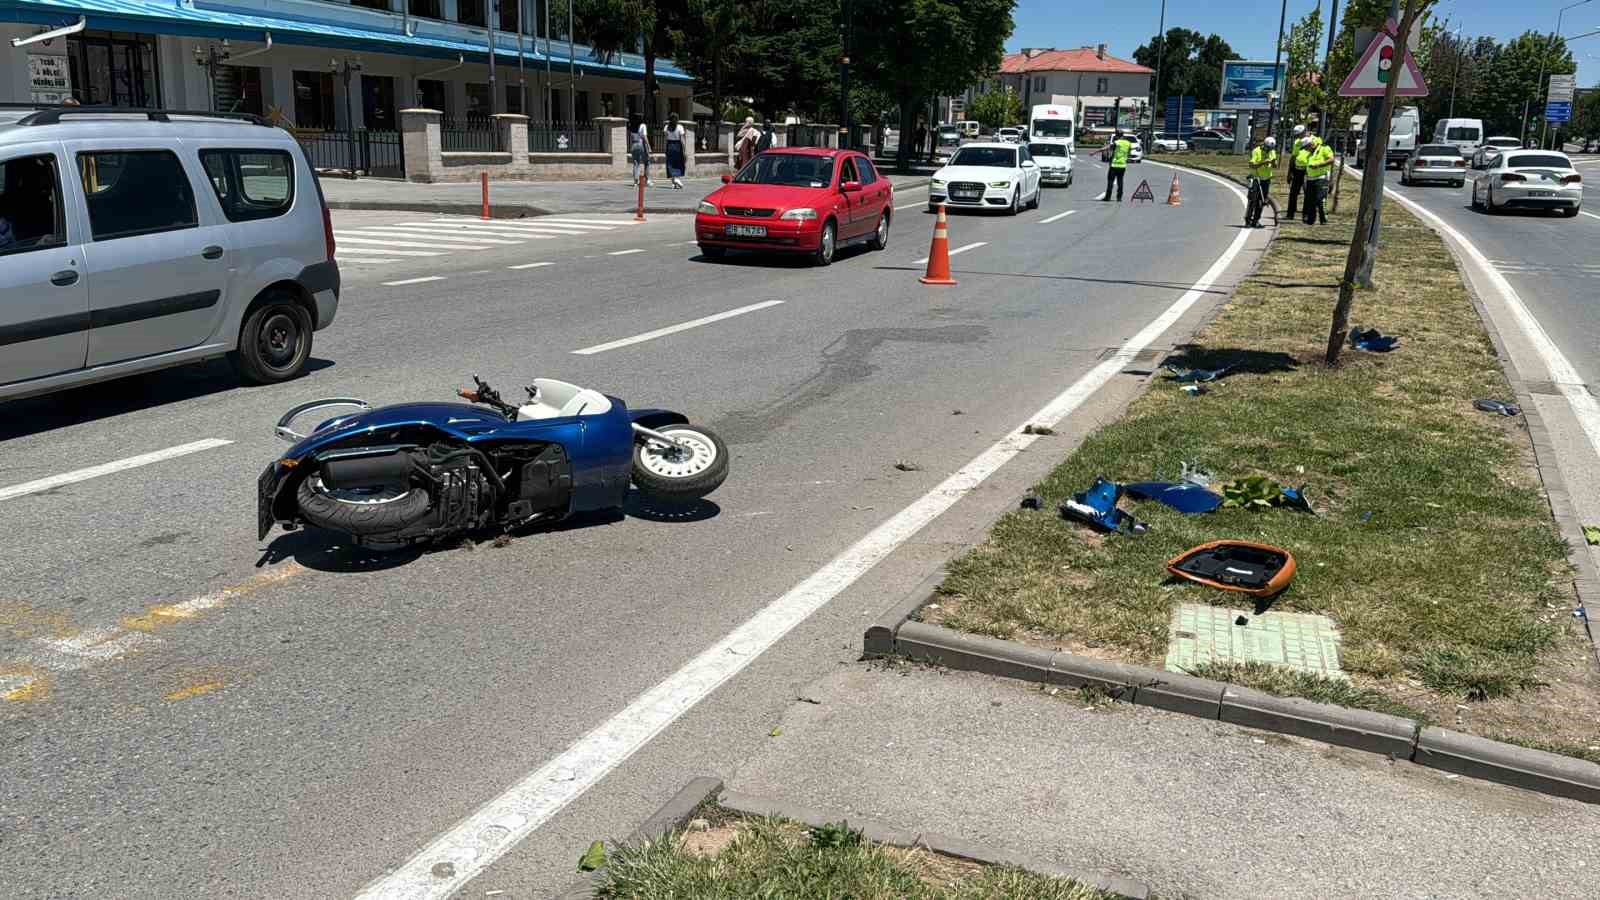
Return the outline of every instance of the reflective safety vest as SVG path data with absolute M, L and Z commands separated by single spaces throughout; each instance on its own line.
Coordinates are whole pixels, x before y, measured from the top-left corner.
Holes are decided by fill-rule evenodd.
M 1251 174 L 1259 179 L 1271 179 L 1278 157 L 1276 150 L 1268 150 L 1261 145 L 1252 150 L 1249 162 Z
M 1124 168 L 1128 165 L 1129 157 L 1132 147 L 1131 141 L 1124 139 L 1113 142 L 1113 151 L 1110 166 L 1113 168 Z
M 1328 176 L 1335 153 L 1328 144 L 1318 144 L 1310 153 L 1307 163 L 1307 179 L 1314 179 L 1324 178 Z
M 1311 152 L 1309 148 L 1302 146 L 1294 153 L 1292 161 L 1293 168 L 1303 171 L 1306 169 Z

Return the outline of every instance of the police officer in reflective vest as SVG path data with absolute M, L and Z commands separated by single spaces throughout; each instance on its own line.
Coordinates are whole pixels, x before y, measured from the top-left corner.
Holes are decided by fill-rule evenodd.
M 1304 190 L 1305 182 L 1305 164 L 1308 153 L 1302 154 L 1306 129 L 1304 125 L 1295 125 L 1292 132 L 1291 140 L 1287 151 L 1290 155 L 1287 216 L 1292 220 L 1296 215 L 1299 199 Z
M 1119 127 L 1115 132 L 1111 148 L 1106 191 L 1101 201 L 1110 201 L 1113 182 L 1116 188 L 1116 201 L 1121 202 L 1123 194 L 1123 180 L 1130 156 L 1132 146 Z
M 1306 174 L 1306 194 L 1303 223 L 1308 225 L 1317 224 L 1320 218 L 1320 224 L 1328 224 L 1324 204 L 1330 182 L 1330 176 L 1334 155 L 1332 148 L 1314 134 L 1307 137 L 1311 145 L 1307 159 Z
M 1263 206 L 1270 201 L 1270 184 L 1278 159 L 1275 137 L 1267 136 L 1263 142 L 1252 150 L 1249 160 L 1249 170 L 1252 177 L 1252 194 L 1247 205 L 1246 226 L 1257 228 L 1261 227 L 1260 219 Z

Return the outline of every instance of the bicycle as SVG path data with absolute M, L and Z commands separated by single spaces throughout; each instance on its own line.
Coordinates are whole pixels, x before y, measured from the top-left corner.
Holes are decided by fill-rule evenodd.
M 1270 207 L 1274 215 L 1274 226 L 1277 226 L 1280 217 L 1278 208 L 1263 186 L 1262 180 L 1251 174 L 1248 178 L 1248 187 L 1249 191 L 1245 219 L 1245 226 L 1250 227 L 1258 227 L 1264 206 Z

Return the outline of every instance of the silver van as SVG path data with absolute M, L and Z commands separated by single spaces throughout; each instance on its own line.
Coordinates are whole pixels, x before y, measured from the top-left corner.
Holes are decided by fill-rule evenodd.
M 314 173 L 292 135 L 253 116 L 83 107 L 56 107 L 32 110 L 0 110 L 0 401 L 227 355 L 243 378 L 254 383 L 282 382 L 305 371 L 314 333 L 333 322 L 341 289 L 331 219 Z

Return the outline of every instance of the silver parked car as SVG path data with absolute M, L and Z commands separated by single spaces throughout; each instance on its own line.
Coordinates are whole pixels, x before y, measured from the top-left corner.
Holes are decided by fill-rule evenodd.
M 226 355 L 246 380 L 263 384 L 296 377 L 307 367 L 314 331 L 330 325 L 341 293 L 331 220 L 315 175 L 292 135 L 253 116 L 81 107 L 0 111 L 0 400 L 27 396 Z
M 1459 188 L 1465 184 L 1467 161 L 1455 144 L 1426 144 L 1413 151 L 1401 166 L 1401 185 L 1415 185 L 1427 182 L 1443 182 Z

